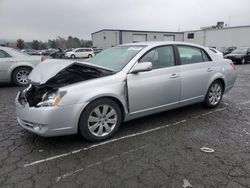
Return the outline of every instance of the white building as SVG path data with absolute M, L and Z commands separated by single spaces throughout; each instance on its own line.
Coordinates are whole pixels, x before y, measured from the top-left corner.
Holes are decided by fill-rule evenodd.
M 218 49 L 220 49 L 232 46 L 238 47 L 241 46 L 250 46 L 250 26 L 239 26 L 235 27 L 226 27 L 218 29 L 215 28 L 211 29 L 205 29 L 201 30 L 189 31 L 184 32 L 184 42 L 188 42 L 210 47 L 215 47 Z
M 233 46 L 237 47 L 242 46 L 250 46 L 250 26 L 225 27 L 223 27 L 223 22 L 218 22 L 217 25 L 209 27 L 202 28 L 201 30 L 197 30 L 181 32 L 148 31 L 128 30 L 121 30 L 105 29 L 92 33 L 93 46 L 98 48 L 102 48 L 104 49 L 126 43 L 140 42 L 145 41 L 181 41 L 188 42 L 210 47 L 216 47 L 217 49 L 221 49 Z
M 166 41 L 184 41 L 183 36 L 184 36 L 182 32 L 172 32 L 152 31 L 148 31 L 128 30 L 118 30 L 108 29 L 104 29 L 99 31 L 98 31 L 91 34 L 92 36 L 93 45 L 94 47 L 106 49 L 107 48 L 119 45 L 120 44 L 130 43 L 148 41 L 161 41 L 165 40 Z

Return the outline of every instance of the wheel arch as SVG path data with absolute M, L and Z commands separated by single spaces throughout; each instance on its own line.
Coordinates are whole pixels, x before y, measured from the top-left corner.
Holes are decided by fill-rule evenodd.
M 125 118 L 127 111 L 124 105 L 121 100 L 114 96 L 106 95 L 107 96 L 102 96 L 95 98 L 94 98 L 90 100 L 89 101 L 88 103 L 82 110 L 79 117 L 78 116 L 77 129 L 79 132 L 79 125 L 80 119 L 82 115 L 82 114 L 87 107 L 92 103 L 95 101 L 102 99 L 109 99 L 115 102 L 119 107 L 121 111 L 122 117 L 121 116 L 122 122 L 123 122 Z

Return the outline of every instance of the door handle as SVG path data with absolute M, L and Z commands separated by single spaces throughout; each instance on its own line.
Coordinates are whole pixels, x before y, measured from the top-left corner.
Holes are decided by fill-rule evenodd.
M 212 68 L 208 68 L 207 71 L 208 72 L 212 72 L 214 70 Z
M 11 63 L 16 61 L 12 60 L 8 60 L 7 62 Z
M 175 73 L 174 73 L 169 77 L 171 78 L 175 78 L 179 77 L 179 75 Z

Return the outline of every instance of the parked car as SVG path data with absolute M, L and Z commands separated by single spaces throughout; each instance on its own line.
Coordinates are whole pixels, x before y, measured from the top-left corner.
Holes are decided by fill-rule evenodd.
M 94 56 L 94 53 L 92 48 L 77 48 L 69 52 L 67 52 L 65 53 L 65 57 L 74 59 L 77 58 L 90 58 Z
M 225 50 L 223 53 L 224 56 L 228 54 L 229 54 L 236 49 L 238 48 L 236 47 L 229 47 L 226 49 Z
M 79 132 L 87 139 L 93 141 L 99 141 L 113 136 L 122 122 L 191 104 L 201 102 L 208 108 L 215 108 L 220 102 L 224 93 L 228 92 L 233 86 L 236 79 L 236 73 L 234 65 L 231 60 L 221 59 L 207 48 L 197 45 L 185 43 L 165 41 L 166 42 L 151 42 L 137 43 L 122 45 L 108 49 L 97 55 L 88 63 L 64 60 L 48 60 L 34 68 L 29 77 L 31 84 L 25 89 L 19 92 L 16 98 L 16 106 L 17 118 L 20 125 L 27 130 L 36 134 L 44 136 L 51 136 L 73 134 Z
M 4 47 L 0 47 L 0 82 L 13 82 L 17 85 L 22 86 L 26 85 L 28 82 L 28 76 L 32 69 L 41 61 L 41 57 L 35 56 L 31 56 L 27 54 L 21 52 L 12 48 Z
M 95 55 L 101 52 L 102 51 L 104 50 L 101 48 L 93 48 L 93 50 Z
M 214 48 L 209 48 L 209 50 L 213 52 L 219 56 L 219 57 L 223 58 L 223 53 L 218 50 Z
M 57 58 L 60 57 L 60 56 L 63 52 L 64 51 L 60 48 L 57 49 L 57 50 L 49 54 L 49 56 L 53 58 Z
M 70 49 L 60 50 L 59 50 L 53 53 L 53 55 L 50 55 L 54 58 L 65 58 L 65 53 L 70 52 L 74 49 L 72 48 L 68 48 Z
M 234 62 L 244 64 L 248 62 L 250 62 L 250 47 L 240 47 L 236 49 L 229 54 L 225 55 L 224 58 L 230 59 Z
M 32 49 L 25 49 L 21 50 L 21 52 L 25 53 L 29 55 L 41 55 L 40 51 Z

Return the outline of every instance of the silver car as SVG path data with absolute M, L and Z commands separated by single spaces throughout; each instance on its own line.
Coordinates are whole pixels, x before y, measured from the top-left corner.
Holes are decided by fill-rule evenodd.
M 177 42 L 146 42 L 144 43 L 136 43 L 123 45 L 104 50 L 87 63 L 62 60 L 49 60 L 36 66 L 31 73 L 29 77 L 31 84 L 25 89 L 19 92 L 16 98 L 16 106 L 17 118 L 20 125 L 27 130 L 36 134 L 44 136 L 52 136 L 72 134 L 79 132 L 82 136 L 91 141 L 99 141 L 107 138 L 113 136 L 118 129 L 122 122 L 171 109 L 199 102 L 203 102 L 204 106 L 211 108 L 216 107 L 220 102 L 224 93 L 228 92 L 233 86 L 236 79 L 236 73 L 235 68 L 231 60 L 223 59 L 219 57 L 207 48 L 192 44 Z
M 0 83 L 3 82 L 14 82 L 16 85 L 23 86 L 28 84 L 28 76 L 32 69 L 41 61 L 41 57 L 36 57 L 28 55 L 12 48 L 4 47 L 0 47 Z

